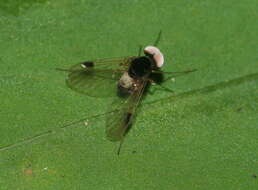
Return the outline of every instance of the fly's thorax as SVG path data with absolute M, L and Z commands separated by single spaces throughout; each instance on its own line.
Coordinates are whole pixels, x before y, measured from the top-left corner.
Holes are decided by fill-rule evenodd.
M 139 56 L 132 60 L 132 61 L 129 67 L 128 72 L 129 76 L 135 79 L 139 79 L 148 76 L 152 71 L 156 67 L 154 61 L 151 57 L 145 56 Z

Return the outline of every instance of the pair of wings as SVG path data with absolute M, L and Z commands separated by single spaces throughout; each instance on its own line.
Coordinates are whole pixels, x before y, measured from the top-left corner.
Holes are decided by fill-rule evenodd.
M 123 73 L 128 70 L 132 60 L 137 57 L 125 57 L 119 58 L 105 59 L 88 62 L 81 63 L 74 65 L 69 69 L 64 70 L 68 72 L 68 76 L 66 80 L 66 83 L 68 87 L 78 92 L 94 97 L 115 97 L 114 101 L 113 101 L 111 106 L 112 112 L 108 116 L 106 120 L 106 134 L 108 139 L 112 141 L 122 141 L 132 122 L 138 104 L 140 100 L 145 87 L 147 83 L 147 79 L 143 79 L 138 82 L 139 87 L 137 91 L 122 97 L 117 96 L 117 88 L 118 82 Z

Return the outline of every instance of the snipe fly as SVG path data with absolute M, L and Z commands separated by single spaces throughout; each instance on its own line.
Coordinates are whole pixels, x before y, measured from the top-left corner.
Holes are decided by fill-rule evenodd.
M 112 141 L 120 141 L 119 149 L 117 153 L 119 154 L 121 146 L 126 134 L 131 126 L 136 112 L 137 107 L 148 84 L 155 82 L 154 74 L 160 74 L 164 73 L 160 70 L 164 63 L 164 57 L 160 50 L 156 47 L 161 37 L 161 31 L 153 46 L 148 46 L 144 48 L 144 55 L 140 55 L 143 48 L 140 47 L 138 56 L 131 56 L 119 58 L 102 59 L 91 61 L 86 61 L 72 66 L 68 69 L 57 69 L 62 71 L 66 71 L 68 74 L 66 81 L 67 86 L 76 91 L 90 96 L 97 97 L 109 96 L 116 97 L 111 106 L 114 111 L 112 114 L 107 117 L 106 124 L 106 134 L 108 139 Z

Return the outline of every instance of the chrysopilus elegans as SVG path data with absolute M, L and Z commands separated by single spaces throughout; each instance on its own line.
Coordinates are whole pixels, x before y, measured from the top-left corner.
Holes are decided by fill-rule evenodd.
M 136 110 L 144 93 L 147 86 L 151 83 L 155 82 L 155 74 L 162 75 L 161 67 L 164 65 L 164 57 L 160 50 L 156 47 L 161 37 L 161 32 L 160 32 L 154 44 L 144 48 L 144 55 L 141 55 L 142 48 L 140 48 L 137 56 L 131 56 L 119 58 L 103 59 L 82 62 L 72 66 L 68 69 L 58 69 L 68 73 L 66 81 L 67 86 L 76 91 L 94 97 L 116 96 L 117 97 L 110 107 L 113 111 L 108 116 L 106 120 L 106 134 L 108 139 L 112 141 L 121 141 L 117 153 L 119 154 L 123 141 L 132 124 L 136 114 Z M 184 71 L 188 73 L 192 71 Z

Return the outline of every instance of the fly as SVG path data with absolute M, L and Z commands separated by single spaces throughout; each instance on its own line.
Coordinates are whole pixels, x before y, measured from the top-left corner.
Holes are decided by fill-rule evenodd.
M 67 86 L 73 90 L 93 97 L 102 97 L 107 96 L 116 97 L 111 106 L 113 111 L 111 116 L 107 117 L 106 122 L 106 132 L 107 138 L 111 141 L 121 141 L 117 153 L 120 153 L 121 146 L 127 133 L 132 125 L 133 121 L 135 117 L 136 111 L 146 87 L 150 83 L 155 82 L 155 74 L 162 74 L 161 69 L 164 63 L 164 57 L 161 51 L 156 47 L 161 37 L 161 32 L 160 32 L 156 41 L 153 46 L 148 46 L 144 48 L 144 55 L 141 55 L 142 48 L 140 48 L 138 56 L 131 56 L 119 58 L 103 59 L 92 61 L 86 61 L 72 66 L 68 69 L 57 69 L 62 71 L 66 71 L 68 74 L 66 81 Z

